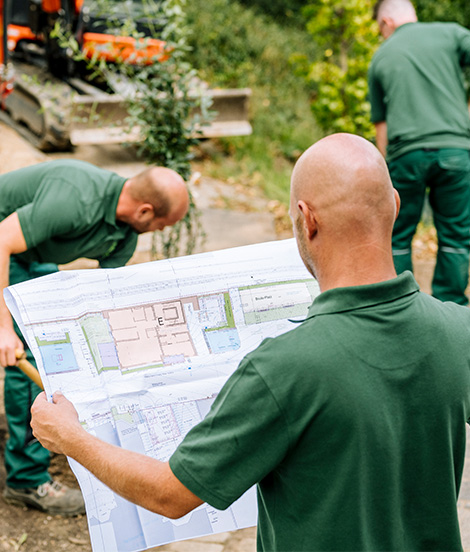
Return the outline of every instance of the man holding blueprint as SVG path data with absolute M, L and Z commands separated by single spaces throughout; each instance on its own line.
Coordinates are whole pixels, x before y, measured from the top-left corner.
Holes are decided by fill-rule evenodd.
M 145 508 L 171 518 L 179 518 L 205 502 L 218 509 L 225 509 L 255 483 L 258 491 L 258 550 L 267 551 L 358 550 L 461 550 L 456 504 L 465 454 L 465 425 L 470 416 L 470 311 L 453 303 L 443 303 L 420 292 L 411 272 L 396 276 L 391 251 L 391 233 L 399 207 L 398 194 L 393 190 L 383 156 L 368 141 L 342 133 L 325 138 L 306 151 L 295 166 L 292 181 L 290 212 L 299 251 L 307 269 L 317 278 L 321 292 L 310 307 L 307 317 L 297 328 L 264 342 L 245 357 L 222 389 L 205 419 L 188 433 L 167 463 L 107 443 L 83 430 L 73 405 L 61 393 L 55 393 L 51 404 L 42 393 L 33 406 L 32 430 L 45 447 L 75 459 L 121 496 Z

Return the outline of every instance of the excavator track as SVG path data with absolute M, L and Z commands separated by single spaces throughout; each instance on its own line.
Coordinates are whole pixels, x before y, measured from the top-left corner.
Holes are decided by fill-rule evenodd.
M 14 89 L 4 102 L 4 109 L 0 111 L 0 119 L 15 129 L 36 147 L 43 151 L 66 150 L 71 148 L 67 122 L 70 115 L 70 109 L 69 100 L 72 92 L 68 85 L 46 73 L 38 67 L 14 63 L 16 77 Z
M 129 129 L 126 123 L 127 112 L 125 99 L 117 93 L 109 94 L 94 86 L 78 78 L 70 78 L 65 81 L 56 78 L 42 68 L 14 61 L 14 70 L 16 77 L 13 92 L 4 100 L 4 109 L 0 111 L 0 118 L 15 129 L 41 151 L 63 151 L 82 144 L 98 144 L 132 142 L 139 141 L 139 128 Z M 202 137 L 209 138 L 225 136 L 237 136 L 251 134 L 252 129 L 248 119 L 248 100 L 251 93 L 250 89 L 206 89 L 203 93 L 212 99 L 211 110 L 217 113 L 214 119 L 209 125 L 201 127 Z

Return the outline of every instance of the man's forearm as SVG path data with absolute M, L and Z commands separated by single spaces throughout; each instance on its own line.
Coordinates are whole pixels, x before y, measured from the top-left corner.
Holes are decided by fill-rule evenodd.
M 1 290 L 0 299 L 0 329 L 9 329 L 13 330 L 13 326 L 12 319 L 3 297 L 3 291 L 9 284 L 9 274 L 10 256 L 5 250 L 0 247 L 0 292 Z
M 110 488 L 117 493 L 130 501 L 154 512 L 172 518 L 179 518 L 201 504 L 201 500 L 184 486 L 172 473 L 169 464 L 107 443 L 86 432 L 79 423 L 75 410 L 72 405 L 63 395 L 54 394 L 54 405 L 47 402 L 44 392 L 37 397 L 32 409 L 32 425 L 34 434 L 46 448 L 52 451 L 65 454 L 76 460 Z
M 90 471 L 101 481 L 117 493 L 128 500 L 156 513 L 172 518 L 180 518 L 202 502 L 196 497 L 188 502 L 178 498 L 183 486 L 172 473 L 169 464 L 107 443 L 83 431 L 80 439 L 71 445 L 68 455 L 76 460 Z
M 0 365 L 6 366 L 16 364 L 15 349 L 23 349 L 22 341 L 16 336 L 13 327 L 13 322 L 4 300 L 3 295 L 3 290 L 9 285 L 9 276 L 10 258 L 12 254 L 24 252 L 27 248 L 17 213 L 13 213 L 5 219 L 0 222 Z
M 0 247 L 0 365 L 5 366 L 11 366 L 16 364 L 16 350 L 22 350 L 23 346 L 21 341 L 16 334 L 14 328 L 12 318 L 4 300 L 3 291 L 9 284 L 9 274 L 10 256 L 4 249 Z
M 376 139 L 376 145 L 377 147 L 384 157 L 386 157 L 386 152 L 388 143 L 387 130 L 387 124 L 384 120 L 383 122 L 375 123 Z
M 26 251 L 27 247 L 22 231 L 18 216 L 15 212 L 0 222 L 0 314 L 0 327 L 2 327 L 13 330 L 13 325 L 11 317 L 3 298 L 3 291 L 9 284 L 9 280 L 10 258 L 12 254 L 20 253 Z

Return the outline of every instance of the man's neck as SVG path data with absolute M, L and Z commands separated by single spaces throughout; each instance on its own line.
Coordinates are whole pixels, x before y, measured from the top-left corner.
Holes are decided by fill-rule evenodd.
M 364 285 L 368 285 L 393 279 L 397 276 L 391 253 L 386 255 L 381 255 L 369 256 L 360 254 L 350 257 L 346 255 L 342 256 L 337 256 L 335 261 L 331 256 L 326 263 L 321 263 L 321 267 L 317 266 L 316 275 L 321 292 L 340 287 L 350 287 Z

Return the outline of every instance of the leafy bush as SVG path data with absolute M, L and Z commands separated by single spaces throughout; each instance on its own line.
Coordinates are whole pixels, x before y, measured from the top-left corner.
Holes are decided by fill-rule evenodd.
M 241 3 L 245 5 L 253 8 L 261 12 L 271 16 L 280 22 L 284 23 L 291 23 L 289 22 L 299 23 L 302 21 L 301 12 L 302 8 L 307 2 L 303 0 L 241 0 Z
M 128 110 L 127 127 L 131 130 L 138 127 L 141 136 L 136 150 L 146 163 L 168 167 L 176 171 L 188 182 L 191 172 L 191 149 L 199 140 L 194 136 L 196 126 L 200 122 L 200 116 L 192 113 L 199 105 L 205 111 L 199 100 L 191 96 L 190 92 L 196 72 L 185 59 L 187 51 L 186 38 L 187 29 L 184 10 L 187 0 L 142 0 L 139 4 L 140 14 L 148 23 L 144 33 L 137 28 L 133 4 L 117 3 L 113 0 L 94 0 L 90 4 L 94 14 L 99 14 L 110 32 L 135 38 L 134 64 L 117 56 L 112 63 L 96 54 L 90 61 L 81 49 L 77 41 L 59 19 L 53 34 L 63 48 L 71 51 L 76 62 L 86 66 L 88 78 L 108 87 L 123 96 Z M 200 221 L 200 215 L 190 191 L 190 208 L 185 218 L 175 225 L 153 235 L 152 250 L 156 257 L 160 251 L 167 257 L 178 255 L 182 241 L 187 255 L 194 250 L 198 241 L 204 237 Z M 147 38 L 158 38 L 165 42 L 164 54 L 147 53 Z M 153 25 L 153 21 L 159 21 L 159 30 Z
M 415 0 L 414 3 L 420 20 L 425 21 L 453 21 L 470 28 L 470 2 L 467 0 L 439 0 L 439 2 L 432 0 Z
M 287 202 L 289 193 L 289 181 L 293 160 L 320 136 L 309 107 L 309 87 L 301 77 L 295 75 L 289 60 L 292 54 L 300 50 L 314 57 L 317 47 L 306 31 L 278 24 L 271 18 L 243 6 L 232 0 L 194 0 L 187 5 L 187 14 L 192 33 L 188 41 L 193 49 L 190 55 L 191 64 L 199 70 L 200 76 L 212 86 L 231 87 L 248 87 L 252 88 L 251 113 L 253 132 L 252 136 L 220 140 L 225 152 L 230 154 L 218 168 L 217 176 L 254 176 L 270 197 Z
M 295 56 L 298 72 L 313 86 L 314 92 L 311 107 L 317 121 L 324 133 L 347 132 L 360 134 L 369 139 L 375 135 L 370 120 L 370 106 L 367 100 L 367 73 L 369 64 L 378 42 L 376 25 L 372 20 L 372 0 L 322 0 L 310 4 L 303 10 L 307 20 L 307 28 L 310 33 L 324 49 L 322 60 L 312 61 L 304 54 Z

